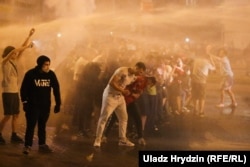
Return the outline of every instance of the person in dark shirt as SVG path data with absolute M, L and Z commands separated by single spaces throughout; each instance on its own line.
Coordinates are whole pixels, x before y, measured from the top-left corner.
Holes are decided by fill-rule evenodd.
M 43 55 L 38 57 L 37 62 L 37 66 L 26 73 L 22 82 L 20 93 L 21 95 L 21 100 L 23 104 L 23 110 L 25 111 L 26 123 L 26 127 L 24 148 L 23 153 L 28 155 L 33 143 L 34 130 L 37 123 L 38 125 L 39 152 L 48 153 L 52 151 L 46 143 L 46 124 L 48 120 L 50 112 L 51 102 L 51 88 L 53 88 L 53 93 L 55 98 L 55 102 L 54 113 L 58 113 L 60 110 L 61 100 L 59 83 L 57 79 L 56 75 L 50 68 L 50 59 L 46 56 Z

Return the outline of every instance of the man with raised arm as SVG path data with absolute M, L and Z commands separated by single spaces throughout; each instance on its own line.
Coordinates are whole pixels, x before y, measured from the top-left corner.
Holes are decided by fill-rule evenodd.
M 2 73 L 3 77 L 2 82 L 2 99 L 4 112 L 4 116 L 0 123 L 0 144 L 5 144 L 6 142 L 2 136 L 2 132 L 7 122 L 12 118 L 12 129 L 11 142 L 14 143 L 21 143 L 23 142 L 22 138 L 18 136 L 16 132 L 17 128 L 17 121 L 19 113 L 19 95 L 18 76 L 17 65 L 17 61 L 21 56 L 24 50 L 33 46 L 33 42 L 29 42 L 30 37 L 34 34 L 35 30 L 33 27 L 30 31 L 28 36 L 21 47 L 20 48 L 16 48 L 12 46 L 7 46 L 4 50 L 2 56 L 3 60 L 2 61 Z

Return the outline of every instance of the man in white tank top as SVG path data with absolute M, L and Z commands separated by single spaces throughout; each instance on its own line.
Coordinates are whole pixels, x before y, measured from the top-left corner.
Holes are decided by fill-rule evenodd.
M 135 73 L 137 73 L 141 71 L 143 71 L 144 70 L 136 67 L 132 68 L 126 67 L 119 67 L 114 73 L 111 77 L 108 84 L 104 90 L 103 95 L 102 105 L 101 112 L 98 123 L 96 133 L 96 138 L 94 144 L 95 147 L 100 147 L 101 145 L 101 140 L 105 126 L 110 115 L 114 112 L 115 112 L 119 121 L 119 145 L 122 146 L 134 146 L 134 144 L 127 139 L 126 136 L 127 123 L 128 117 L 126 109 L 126 103 L 123 95 L 129 95 L 131 92 L 125 89 L 127 85 L 135 81 L 136 77 L 135 78 Z

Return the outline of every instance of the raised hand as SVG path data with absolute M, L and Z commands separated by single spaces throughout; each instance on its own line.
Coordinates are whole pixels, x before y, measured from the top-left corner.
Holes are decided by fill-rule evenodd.
M 29 36 L 32 36 L 34 34 L 35 30 L 33 27 L 30 31 Z
M 32 48 L 34 45 L 33 41 L 32 43 L 31 41 L 28 46 L 28 47 Z

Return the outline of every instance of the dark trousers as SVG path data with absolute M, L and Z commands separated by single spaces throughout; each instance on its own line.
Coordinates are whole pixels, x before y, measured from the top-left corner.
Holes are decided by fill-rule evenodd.
M 94 102 L 91 98 L 87 99 L 88 98 L 84 98 L 80 99 L 82 100 L 81 104 L 78 104 L 79 108 L 78 106 L 78 125 L 79 131 L 83 132 L 91 129 L 92 113 L 94 109 Z
M 157 105 L 157 96 L 155 95 L 147 95 L 147 102 L 145 103 L 146 105 L 147 121 L 146 119 L 145 129 L 146 133 L 150 133 L 154 131 L 155 122 L 157 113 L 156 109 Z
M 46 124 L 48 120 L 50 112 L 50 106 L 45 107 L 43 106 L 34 106 L 36 107 L 32 107 L 25 113 L 26 121 L 26 125 L 25 142 L 25 146 L 32 146 L 33 142 L 34 132 L 36 124 L 38 125 L 38 144 L 41 145 L 46 144 Z
M 141 116 L 140 112 L 136 103 L 134 102 L 130 104 L 127 107 L 127 108 L 128 117 L 129 121 L 127 122 L 132 123 L 132 121 L 130 121 L 131 117 L 132 118 L 135 124 L 135 125 L 137 132 L 138 138 L 144 137 L 143 136 L 142 125 Z M 104 135 L 107 136 L 109 134 L 110 130 L 117 119 L 116 115 L 115 114 L 114 112 L 109 119 L 108 123 L 107 123 L 104 131 Z

